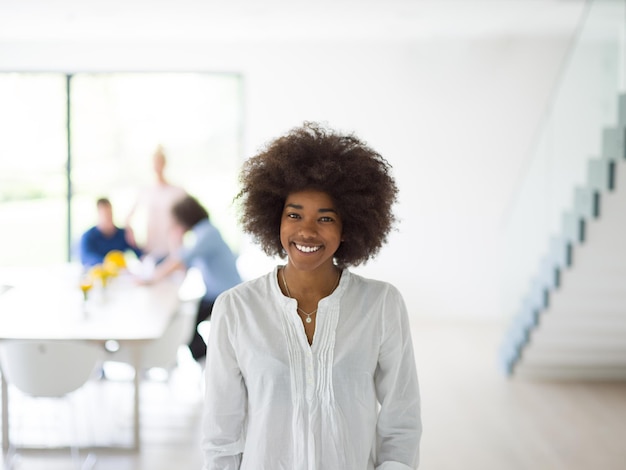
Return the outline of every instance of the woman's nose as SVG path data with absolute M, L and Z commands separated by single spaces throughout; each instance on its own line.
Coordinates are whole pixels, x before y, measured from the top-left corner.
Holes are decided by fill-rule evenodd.
M 300 226 L 300 234 L 305 237 L 311 237 L 315 236 L 317 232 L 317 228 L 315 222 L 316 221 L 309 221 L 303 220 L 301 225 Z

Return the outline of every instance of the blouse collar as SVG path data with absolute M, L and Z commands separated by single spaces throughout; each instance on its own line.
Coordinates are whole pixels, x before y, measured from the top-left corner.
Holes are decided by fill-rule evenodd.
M 320 306 L 322 306 L 329 302 L 338 302 L 346 289 L 350 279 L 351 275 L 350 271 L 346 268 L 343 267 L 339 283 L 333 292 L 328 296 L 320 300 Z M 286 265 L 276 265 L 270 275 L 271 275 L 270 285 L 273 292 L 283 303 L 287 303 L 293 299 L 285 295 L 282 291 L 278 282 L 278 271 Z

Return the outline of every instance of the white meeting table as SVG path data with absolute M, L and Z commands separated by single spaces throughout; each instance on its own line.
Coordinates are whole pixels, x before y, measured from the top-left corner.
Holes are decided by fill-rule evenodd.
M 80 266 L 64 265 L 50 268 L 29 268 L 0 273 L 0 285 L 12 286 L 0 294 L 0 340 L 54 340 L 91 342 L 103 345 L 106 341 L 115 340 L 123 347 L 130 347 L 133 352 L 134 380 L 133 415 L 133 442 L 129 449 L 138 450 L 140 446 L 140 418 L 141 346 L 147 342 L 160 338 L 179 309 L 181 298 L 179 293 L 183 279 L 177 277 L 149 286 L 138 285 L 128 274 L 112 279 L 104 290 L 94 287 L 87 302 L 83 302 L 83 295 L 78 286 Z M 9 421 L 8 384 L 2 374 L 2 423 L 3 449 L 6 455 L 9 447 Z

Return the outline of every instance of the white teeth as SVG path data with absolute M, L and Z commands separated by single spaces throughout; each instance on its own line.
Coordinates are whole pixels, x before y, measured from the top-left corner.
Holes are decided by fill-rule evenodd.
M 318 246 L 313 247 L 309 246 L 306 246 L 295 244 L 296 248 L 300 251 L 307 253 L 310 253 L 318 251 L 321 248 Z

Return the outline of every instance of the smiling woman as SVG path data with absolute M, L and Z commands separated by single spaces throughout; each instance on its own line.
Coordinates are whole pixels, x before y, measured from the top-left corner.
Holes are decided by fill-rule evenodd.
M 241 160 L 242 110 L 241 76 L 234 74 L 179 73 L 110 73 L 48 74 L 0 73 L 0 126 L 3 136 L 0 146 L 0 219 L 14 229 L 0 233 L 0 245 L 12 248 L 0 250 L 0 265 L 47 264 L 64 262 L 76 255 L 73 250 L 81 233 L 93 223 L 93 203 L 98 197 L 107 196 L 116 208 L 117 223 L 122 224 L 137 191 L 152 181 L 150 160 L 154 149 L 160 143 L 170 154 L 170 178 L 205 201 L 228 242 L 236 248 L 238 240 L 235 224 L 226 213 L 236 189 L 236 172 Z M 38 241 L 30 247 L 17 241 L 33 238 L 33 233 Z M 144 235 L 140 230 L 137 236 L 140 241 Z
M 269 273 L 221 293 L 215 303 L 207 352 L 204 433 L 205 470 L 222 469 L 228 470 L 289 468 L 308 469 L 414 469 L 418 466 L 421 429 L 419 390 L 407 311 L 401 293 L 391 284 L 358 276 L 347 269 L 373 257 L 382 245 L 395 220 L 392 210 L 398 192 L 387 161 L 355 136 L 339 134 L 307 122 L 245 162 L 241 175 L 241 221 L 245 231 L 253 235 L 268 254 L 286 258 L 286 265 L 277 266 Z

